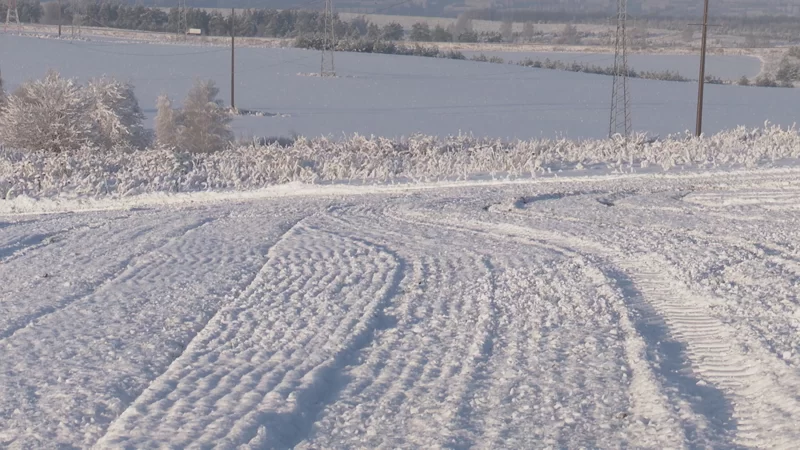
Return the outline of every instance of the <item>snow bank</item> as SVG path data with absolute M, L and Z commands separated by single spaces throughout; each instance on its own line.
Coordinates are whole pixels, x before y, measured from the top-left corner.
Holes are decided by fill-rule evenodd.
M 301 138 L 285 148 L 278 144 L 234 146 L 224 151 L 210 154 L 181 153 L 161 148 L 130 152 L 118 151 L 105 152 L 89 148 L 59 153 L 0 150 L 0 198 L 9 199 L 25 195 L 30 198 L 125 196 L 157 192 L 186 192 L 212 190 L 249 190 L 292 182 L 309 183 L 343 182 L 380 183 L 402 181 L 460 180 L 484 176 L 497 176 L 514 179 L 560 170 L 579 170 L 598 167 L 624 170 L 657 166 L 664 170 L 679 168 L 699 169 L 767 166 L 778 160 L 800 157 L 800 136 L 795 128 L 785 129 L 767 124 L 763 129 L 738 128 L 707 137 L 673 136 L 663 140 L 647 140 L 644 135 L 636 136 L 626 144 L 620 139 L 577 141 L 548 139 L 508 142 L 464 136 L 445 137 L 415 136 L 401 141 L 358 136 L 342 141 Z

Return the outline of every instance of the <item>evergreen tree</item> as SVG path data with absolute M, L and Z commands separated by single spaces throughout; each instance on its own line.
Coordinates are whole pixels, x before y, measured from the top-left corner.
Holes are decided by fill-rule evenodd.
M 410 40 L 418 42 L 428 42 L 432 40 L 431 32 L 430 28 L 428 24 L 424 22 L 419 22 L 412 25 L 412 30 L 409 36 Z

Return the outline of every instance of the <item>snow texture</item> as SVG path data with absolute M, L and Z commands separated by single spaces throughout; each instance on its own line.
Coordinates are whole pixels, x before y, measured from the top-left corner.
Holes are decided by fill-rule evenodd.
M 793 448 L 800 439 L 800 234 L 800 168 L 728 172 L 547 179 L 477 185 L 360 187 L 364 196 L 341 195 L 340 186 L 315 186 L 315 195 L 255 200 L 237 193 L 210 203 L 186 203 L 82 213 L 0 216 L 0 446 L 7 448 L 471 448 Z

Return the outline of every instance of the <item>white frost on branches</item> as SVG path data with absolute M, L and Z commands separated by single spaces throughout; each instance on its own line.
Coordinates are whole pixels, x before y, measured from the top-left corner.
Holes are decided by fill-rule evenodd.
M 6 146 L 23 149 L 42 150 L 54 152 L 75 150 L 90 142 L 91 124 L 86 120 L 87 98 L 84 91 L 73 80 L 62 78 L 55 72 L 50 72 L 44 79 L 25 82 L 7 98 L 7 103 L 0 116 L 0 135 Z
M 761 129 L 738 128 L 707 137 L 680 136 L 649 142 L 639 135 L 626 145 L 620 140 L 611 139 L 579 141 L 541 139 L 526 141 L 507 142 L 463 136 L 444 138 L 417 135 L 402 141 L 357 136 L 341 141 L 301 138 L 285 148 L 278 144 L 229 146 L 225 150 L 211 153 L 192 153 L 176 151 L 160 146 L 136 152 L 102 152 L 89 147 L 61 152 L 0 150 L 0 199 L 23 195 L 41 198 L 63 195 L 80 196 L 126 196 L 140 193 L 213 190 L 246 190 L 297 181 L 306 183 L 351 181 L 366 182 L 455 180 L 489 176 L 508 178 L 528 177 L 551 171 L 590 168 L 621 170 L 653 166 L 666 170 L 678 168 L 701 169 L 768 166 L 779 160 L 800 158 L 800 135 L 797 130 L 768 125 Z
M 144 117 L 140 109 L 131 85 L 108 78 L 93 79 L 86 87 L 77 84 L 74 80 L 61 77 L 57 72 L 50 71 L 44 79 L 29 81 L 23 84 L 7 98 L 5 107 L 0 112 L 0 138 L 5 146 L 33 151 L 64 152 L 75 151 L 87 146 L 99 151 L 108 151 L 115 147 L 139 148 L 147 144 L 147 136 L 142 124 Z
M 92 133 L 95 144 L 105 148 L 121 145 L 129 145 L 135 147 L 142 147 L 147 144 L 145 130 L 142 124 L 144 117 L 134 94 L 132 84 L 118 81 L 112 78 L 104 77 L 91 80 L 86 87 L 86 92 L 89 100 L 87 113 L 93 125 Z
M 178 148 L 178 120 L 179 112 L 172 108 L 172 103 L 168 96 L 164 95 L 160 95 L 157 99 L 156 107 L 157 113 L 155 120 L 155 130 L 156 142 L 164 148 Z
M 232 119 L 231 115 L 217 98 L 219 91 L 212 80 L 197 80 L 188 93 L 182 109 L 173 109 L 171 100 L 163 95 L 157 99 L 157 115 L 155 120 L 156 138 L 159 145 L 166 148 L 195 153 L 207 153 L 219 151 L 227 147 L 233 138 L 229 125 Z

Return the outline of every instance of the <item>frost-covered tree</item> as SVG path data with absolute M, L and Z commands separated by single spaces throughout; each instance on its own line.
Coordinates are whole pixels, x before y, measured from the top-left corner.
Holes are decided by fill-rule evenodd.
M 500 32 L 505 42 L 513 42 L 514 38 L 513 27 L 513 22 L 510 20 L 504 20 L 501 24 L 500 28 Z
M 471 17 L 467 13 L 463 12 L 457 16 L 456 21 L 453 26 L 453 36 L 459 36 L 463 34 L 473 32 L 473 23 Z
M 44 79 L 29 81 L 23 84 L 12 94 L 8 96 L 6 106 L 0 114 L 0 135 L 7 146 L 26 150 L 45 150 L 57 152 L 76 149 L 90 142 L 92 129 L 91 122 L 86 119 L 87 103 L 87 96 L 84 90 L 72 80 L 63 78 L 56 72 L 51 71 Z
M 528 21 L 524 23 L 523 28 L 522 35 L 524 39 L 528 42 L 532 41 L 535 35 L 535 31 L 533 22 Z
M 231 116 L 223 107 L 221 101 L 217 100 L 219 90 L 212 80 L 197 80 L 187 95 L 179 121 L 178 146 L 185 151 L 206 153 L 221 150 L 232 140 L 232 133 L 229 127 Z
M 164 95 L 160 95 L 157 99 L 156 108 L 157 106 L 157 114 L 155 120 L 155 134 L 157 143 L 163 147 L 172 148 L 176 148 L 178 144 L 178 120 L 179 112 L 172 108 L 172 103 L 168 96 Z
M 451 42 L 453 39 L 453 35 L 440 25 L 438 23 L 432 31 L 432 40 L 436 42 Z
M 428 42 L 432 40 L 431 31 L 428 23 L 424 22 L 419 22 L 412 25 L 412 30 L 409 36 L 409 40 L 420 42 Z
M 92 140 L 94 144 L 106 149 L 119 145 L 141 148 L 147 145 L 145 131 L 142 124 L 144 117 L 134 93 L 132 85 L 107 77 L 90 80 L 86 89 L 88 98 L 87 111 L 88 117 L 92 124 Z

